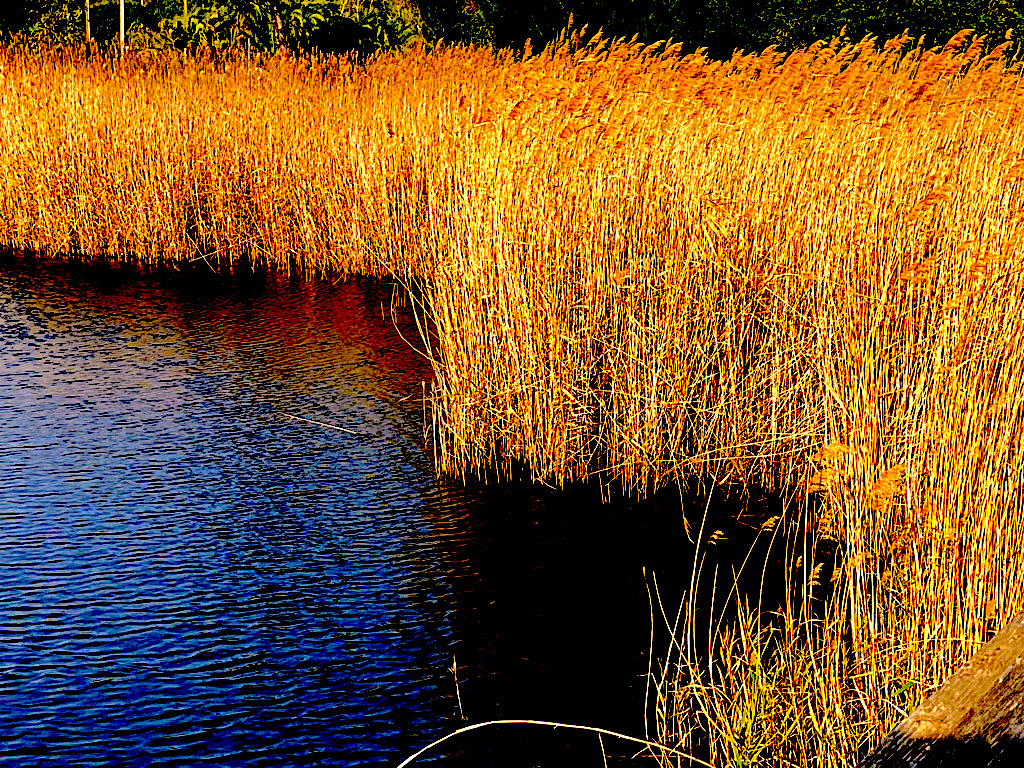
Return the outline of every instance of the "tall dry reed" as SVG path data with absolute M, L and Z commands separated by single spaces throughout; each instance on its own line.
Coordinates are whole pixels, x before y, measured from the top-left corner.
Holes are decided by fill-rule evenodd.
M 657 731 L 664 744 L 706 749 L 716 764 L 845 765 L 864 742 L 876 739 L 1024 603 L 1021 418 L 1024 413 L 1022 182 L 1024 174 L 1019 65 L 963 32 L 944 47 L 925 51 L 909 40 L 822 43 L 788 55 L 771 51 L 720 62 L 676 50 L 569 36 L 536 57 L 459 48 L 376 57 L 363 69 L 332 59 L 193 59 L 161 54 L 115 61 L 64 50 L 0 52 L 0 241 L 19 248 L 140 260 L 252 261 L 298 271 L 390 274 L 412 282 L 425 314 L 423 343 L 435 366 L 432 437 L 439 469 L 453 474 L 524 464 L 538 480 L 597 478 L 638 496 L 675 479 L 697 476 L 719 485 L 753 483 L 794 496 L 792 518 L 812 539 L 792 554 L 788 600 L 771 623 L 751 604 L 701 648 L 683 636 L 659 683 Z M 834 572 L 823 553 L 840 553 Z

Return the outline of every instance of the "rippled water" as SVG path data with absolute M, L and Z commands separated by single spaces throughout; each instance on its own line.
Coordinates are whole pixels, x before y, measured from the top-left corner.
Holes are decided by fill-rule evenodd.
M 6 257 L 0 263 L 0 765 L 173 765 L 262 766 L 392 764 L 463 722 L 504 716 L 565 719 L 642 733 L 648 614 L 642 566 L 672 557 L 663 531 L 680 526 L 678 518 L 640 523 L 626 507 L 602 508 L 589 493 L 547 493 L 519 485 L 466 488 L 436 480 L 423 442 L 421 392 L 431 371 L 381 314 L 391 291 L 375 283 L 304 283 L 271 276 L 219 276 L 196 270 L 155 276 Z M 415 764 L 512 765 L 603 765 L 595 737 L 564 732 L 525 736 L 506 727 L 471 735 Z

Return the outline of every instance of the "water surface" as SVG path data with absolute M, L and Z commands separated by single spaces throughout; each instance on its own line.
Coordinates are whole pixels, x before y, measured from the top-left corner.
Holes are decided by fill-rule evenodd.
M 672 542 L 682 530 L 679 513 L 639 518 L 627 504 L 604 508 L 590 491 L 554 493 L 520 484 L 471 487 L 436 480 L 423 436 L 422 390 L 432 373 L 423 358 L 400 336 L 390 316 L 391 288 L 373 282 L 313 283 L 266 275 L 219 275 L 197 269 L 151 274 L 5 256 L 0 265 L 0 765 L 163 765 L 270 766 L 392 764 L 462 723 L 500 717 L 558 719 L 642 733 L 649 624 L 643 567 L 673 561 Z M 593 735 L 497 729 L 474 734 L 421 758 L 416 765 L 603 765 Z M 605 742 L 612 761 L 633 749 Z M 411 342 L 415 332 L 399 310 L 397 323 Z

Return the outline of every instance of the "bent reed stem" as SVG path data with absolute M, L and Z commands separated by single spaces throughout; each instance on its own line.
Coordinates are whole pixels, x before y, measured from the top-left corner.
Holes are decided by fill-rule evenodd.
M 653 750 L 682 757 L 692 762 L 707 768 L 716 768 L 716 766 L 680 751 L 657 743 L 598 727 L 539 720 L 521 719 L 499 719 L 478 723 L 463 727 L 432 742 L 398 764 L 397 768 L 405 768 L 425 753 L 456 736 L 485 727 L 504 724 L 548 726 L 552 727 L 586 731 L 610 736 L 649 747 Z

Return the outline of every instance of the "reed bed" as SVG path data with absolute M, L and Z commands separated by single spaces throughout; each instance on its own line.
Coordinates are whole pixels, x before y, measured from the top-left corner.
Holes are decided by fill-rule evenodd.
M 556 483 L 591 477 L 640 497 L 669 482 L 698 476 L 711 487 L 755 485 L 791 496 L 791 511 L 775 534 L 794 532 L 787 595 L 771 622 L 756 603 L 740 604 L 739 621 L 722 623 L 704 648 L 684 631 L 657 683 L 655 735 L 669 747 L 700 751 L 717 765 L 847 765 L 1024 604 L 1021 422 L 1024 405 L 1021 66 L 965 31 L 941 48 L 924 50 L 911 39 L 824 42 L 787 55 L 772 50 L 723 62 L 669 48 L 567 36 L 537 56 L 456 47 L 375 57 L 363 68 L 335 59 L 194 58 L 140 53 L 120 61 L 67 50 L 0 52 L 0 241 L 16 248 L 150 262 L 199 259 L 226 264 L 241 259 L 299 272 L 392 275 L 409 284 L 423 315 L 423 348 L 434 364 L 431 437 L 440 471 L 456 474 L 525 466 L 535 478 Z

